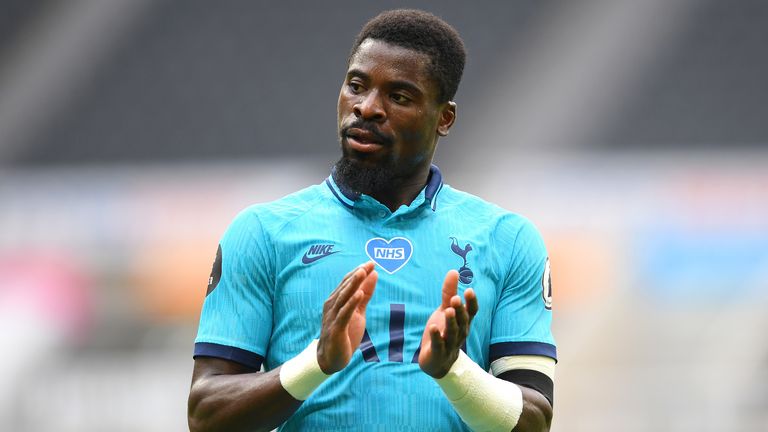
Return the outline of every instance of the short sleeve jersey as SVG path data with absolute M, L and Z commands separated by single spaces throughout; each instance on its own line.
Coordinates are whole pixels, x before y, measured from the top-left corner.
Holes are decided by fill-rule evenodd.
M 509 355 L 539 355 L 556 359 L 556 349 L 550 329 L 551 317 L 547 251 L 537 229 L 526 219 L 444 184 L 439 169 L 432 167 L 427 185 L 409 206 L 402 206 L 394 212 L 367 195 L 356 195 L 339 187 L 332 174 L 325 181 L 270 203 L 254 205 L 239 213 L 223 236 L 203 307 L 195 348 L 195 356 L 209 356 L 232 360 L 255 368 L 274 369 L 300 352 L 319 335 L 323 303 L 348 271 L 367 261 L 374 260 L 380 277 L 367 309 L 364 339 L 346 368 L 327 379 L 282 426 L 282 431 L 347 430 L 468 430 L 433 379 L 420 370 L 417 360 L 425 322 L 441 301 L 442 280 L 451 268 L 460 272 L 459 295 L 472 286 L 480 304 L 463 350 L 486 371 L 493 360 Z

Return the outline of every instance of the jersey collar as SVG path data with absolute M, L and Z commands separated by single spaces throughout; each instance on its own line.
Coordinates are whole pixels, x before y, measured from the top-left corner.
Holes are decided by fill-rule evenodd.
M 346 188 L 334 179 L 336 171 L 334 166 L 331 173 L 325 181 L 327 186 L 339 202 L 345 206 L 351 209 L 363 201 L 368 200 L 377 201 L 371 197 L 353 191 Z M 425 187 L 414 200 L 409 207 L 413 207 L 421 198 L 427 203 L 434 212 L 437 207 L 437 197 L 442 189 L 443 185 L 442 176 L 440 170 L 436 165 L 431 165 L 427 183 Z

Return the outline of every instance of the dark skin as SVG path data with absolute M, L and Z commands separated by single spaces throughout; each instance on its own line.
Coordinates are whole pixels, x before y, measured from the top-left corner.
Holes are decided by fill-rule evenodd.
M 389 186 L 372 196 L 392 210 L 412 202 L 426 184 L 438 137 L 447 135 L 456 118 L 456 103 L 438 101 L 438 89 L 427 68 L 429 59 L 425 54 L 371 39 L 363 42 L 351 60 L 338 100 L 338 123 L 343 154 L 365 167 L 390 162 L 398 168 L 397 176 Z M 278 368 L 264 373 L 235 362 L 214 358 L 198 357 L 195 361 L 188 406 L 188 420 L 191 431 L 269 431 L 283 423 L 302 405 L 281 386 Z M 345 276 L 324 304 L 317 359 L 322 370 L 328 374 L 342 371 L 358 348 L 365 328 L 365 309 L 374 292 L 377 279 L 374 263 L 370 262 L 355 269 Z M 442 302 L 426 323 L 419 360 L 420 369 L 434 378 L 443 377 L 457 358 L 459 350 L 469 333 L 471 322 L 479 307 L 473 289 L 466 289 L 463 302 L 458 294 L 458 273 L 453 269 L 447 273 L 442 288 Z M 522 387 L 524 407 L 514 432 L 549 431 L 552 413 L 550 403 L 537 391 Z M 348 128 L 362 120 L 367 126 Z
M 188 423 L 191 431 L 270 431 L 286 421 L 301 406 L 301 401 L 296 400 L 282 387 L 279 377 L 280 368 L 263 373 L 235 362 L 207 357 L 197 357 L 195 362 L 188 406 Z M 348 273 L 324 303 L 322 324 L 317 356 L 321 369 L 327 374 L 338 372 L 346 366 L 360 343 L 365 327 L 365 312 L 367 304 L 373 294 L 378 276 L 373 262 L 369 262 Z
M 432 314 L 428 320 L 422 338 L 421 350 L 418 361 L 420 366 L 423 371 L 434 378 L 440 378 L 444 377 L 458 357 L 459 351 L 469 333 L 471 322 L 478 310 L 478 302 L 473 289 L 469 288 L 464 291 L 464 303 L 458 294 L 458 271 L 452 270 L 447 273 L 443 283 L 442 294 L 442 303 Z M 537 391 L 520 385 L 523 397 L 523 411 L 513 432 L 548 431 L 551 425 L 552 413 L 552 408 L 549 402 L 542 394 Z
M 363 168 L 389 163 L 395 167 L 396 177 L 387 187 L 370 194 L 393 211 L 401 205 L 409 205 L 426 184 L 432 159 L 440 136 L 447 135 L 456 118 L 456 104 L 451 101 L 438 103 L 438 89 L 427 68 L 429 59 L 425 54 L 379 41 L 368 39 L 362 43 L 351 60 L 338 98 L 338 127 L 340 132 L 342 152 L 345 157 L 353 159 Z M 369 125 L 368 129 L 354 128 L 347 130 L 349 126 L 361 121 Z

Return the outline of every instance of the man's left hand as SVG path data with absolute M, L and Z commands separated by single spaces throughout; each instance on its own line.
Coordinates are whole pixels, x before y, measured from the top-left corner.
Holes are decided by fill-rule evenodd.
M 434 378 L 443 378 L 458 357 L 459 350 L 464 343 L 469 332 L 471 322 L 478 310 L 478 302 L 473 289 L 469 288 L 464 292 L 465 304 L 458 294 L 458 271 L 452 270 L 446 274 L 442 290 L 442 303 L 432 314 L 427 322 L 422 338 L 421 348 L 418 360 L 421 369 L 426 373 Z

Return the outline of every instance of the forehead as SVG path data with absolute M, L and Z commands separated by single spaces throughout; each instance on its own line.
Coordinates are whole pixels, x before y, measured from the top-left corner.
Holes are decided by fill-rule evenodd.
M 376 75 L 385 78 L 414 81 L 432 92 L 434 86 L 429 71 L 430 59 L 428 55 L 414 50 L 374 39 L 366 39 L 359 46 L 350 60 L 348 72 L 361 71 L 368 75 Z

